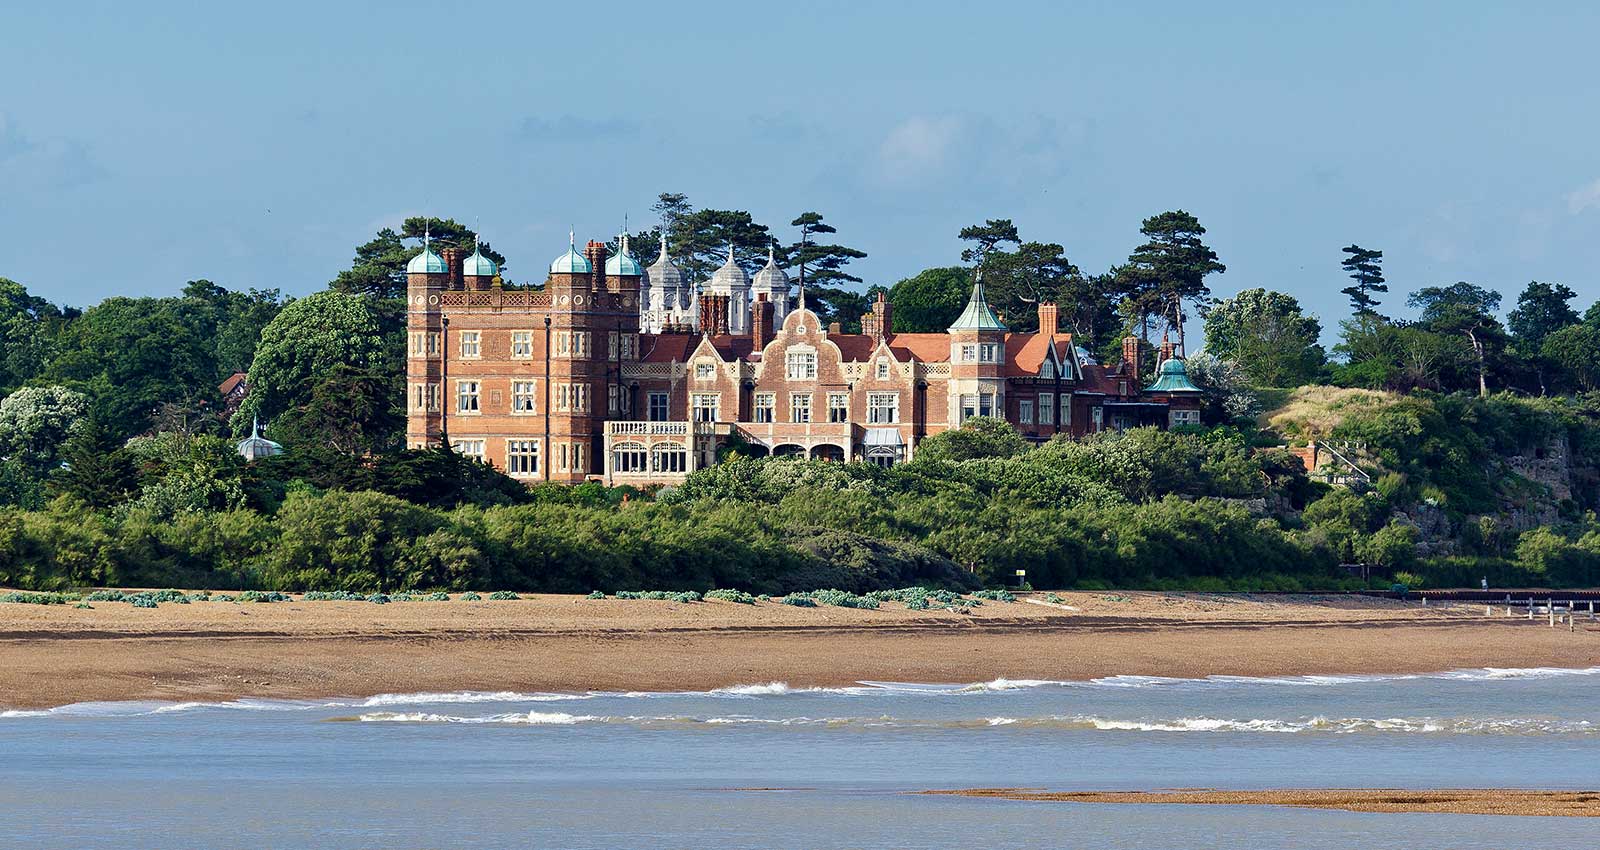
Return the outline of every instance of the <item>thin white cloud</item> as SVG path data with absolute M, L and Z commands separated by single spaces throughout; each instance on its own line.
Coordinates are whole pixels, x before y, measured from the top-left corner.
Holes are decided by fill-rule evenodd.
M 933 117 L 914 116 L 893 127 L 880 144 L 878 154 L 880 176 L 892 182 L 912 182 L 940 171 L 948 162 L 962 128 L 961 120 L 952 116 Z
M 1576 215 L 1590 209 L 1600 209 L 1600 179 L 1596 179 L 1571 193 L 1567 199 L 1570 214 Z

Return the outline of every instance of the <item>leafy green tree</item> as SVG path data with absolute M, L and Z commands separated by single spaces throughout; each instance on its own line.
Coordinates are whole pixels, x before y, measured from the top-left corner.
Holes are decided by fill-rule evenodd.
M 1256 386 L 1279 387 L 1295 386 L 1314 380 L 1326 358 L 1318 342 L 1321 331 L 1320 322 L 1303 313 L 1296 298 L 1282 293 L 1258 288 L 1243 291 L 1232 298 L 1215 302 L 1205 315 L 1206 349 L 1219 357 L 1236 361 Z
M 0 456 L 23 464 L 29 469 L 40 475 L 47 473 L 57 465 L 62 446 L 86 429 L 89 399 L 81 393 L 60 386 L 25 387 L 0 400 Z
M 61 452 L 62 465 L 49 478 L 49 488 L 52 495 L 65 495 L 98 509 L 110 508 L 128 501 L 139 489 L 139 472 L 135 457 L 120 440 L 91 417 L 66 443 Z
M 1108 345 L 1116 344 L 1120 327 L 1116 319 L 1117 278 L 1113 273 L 1092 275 L 1073 274 L 1064 280 L 1061 288 L 1055 295 L 1063 324 L 1075 336 L 1075 344 L 1091 351 L 1097 351 Z
M 215 399 L 219 372 L 215 355 L 213 313 L 202 303 L 192 298 L 115 298 L 100 302 L 69 323 L 55 343 L 56 353 L 44 377 L 50 382 L 70 387 L 90 396 L 94 415 L 116 434 L 124 437 L 144 430 L 161 404 L 171 402 L 195 405 Z
M 8 393 L 44 372 L 51 358 L 54 340 L 70 317 L 44 299 L 30 294 L 21 284 L 0 276 L 0 394 Z
M 966 421 L 958 428 L 944 431 L 924 439 L 917 446 L 915 460 L 926 463 L 968 460 L 979 458 L 1002 458 L 1015 456 L 1029 450 L 1029 443 L 1004 419 L 988 417 L 975 417 Z
M 1182 210 L 1161 213 L 1144 220 L 1140 230 L 1147 240 L 1130 255 L 1128 264 L 1134 277 L 1152 282 L 1167 325 L 1178 332 L 1180 349 L 1186 353 L 1184 303 L 1200 306 L 1211 293 L 1204 280 L 1209 274 L 1226 272 L 1226 266 L 1219 261 L 1216 252 L 1204 244 L 1201 238 L 1207 231 L 1192 214 Z
M 1428 287 L 1413 292 L 1408 300 L 1408 305 L 1422 311 L 1421 322 L 1434 332 L 1444 334 L 1461 334 L 1469 341 L 1477 367 L 1477 383 L 1480 396 L 1487 396 L 1488 347 L 1503 342 L 1504 332 L 1493 312 L 1498 309 L 1501 298 L 1500 293 L 1462 281 L 1446 287 Z
M 1260 401 L 1251 387 L 1251 380 L 1236 361 L 1215 356 L 1207 349 L 1186 358 L 1186 368 L 1191 381 L 1205 392 L 1205 408 L 1202 416 L 1206 422 L 1231 424 L 1246 427 L 1253 425 L 1260 412 Z
M 291 420 L 310 416 L 317 422 L 332 391 L 326 384 L 354 378 L 356 388 L 363 392 L 361 403 L 345 424 L 359 421 L 363 441 L 386 442 L 393 439 L 378 436 L 400 419 L 404 375 L 399 360 L 403 346 L 395 346 L 385 333 L 367 298 L 328 290 L 289 303 L 265 329 L 247 379 L 251 390 L 231 423 L 236 434 L 247 432 L 253 418 L 270 423 L 287 414 Z M 387 384 L 388 408 L 373 401 L 370 379 Z
M 913 333 L 943 333 L 959 315 L 969 296 L 972 284 L 969 268 L 956 266 L 926 269 L 914 276 L 897 282 L 889 290 L 888 298 L 893 308 L 893 324 L 896 332 Z
M 205 319 L 213 341 L 213 354 L 219 379 L 235 372 L 248 370 L 261 332 L 283 306 L 284 301 L 278 289 L 257 290 L 252 288 L 247 292 L 230 291 L 208 280 L 189 281 L 184 290 L 184 298 L 198 301 L 209 314 Z
M 1371 293 L 1388 293 L 1381 265 L 1384 252 L 1371 250 L 1353 244 L 1341 250 L 1346 256 L 1340 265 L 1356 283 L 1341 290 L 1350 299 L 1353 312 L 1358 316 L 1379 316 L 1376 310 L 1378 302 Z
M 1037 304 L 1042 301 L 1060 301 L 1063 291 L 1074 283 L 1083 281 L 1079 269 L 1068 260 L 1061 245 L 1052 243 L 1023 242 L 1012 252 L 994 250 L 986 255 L 983 268 L 986 297 L 1003 322 L 1016 329 L 1033 329 L 1037 327 Z
M 1519 296 L 1517 305 L 1507 316 L 1507 327 L 1511 335 L 1513 347 L 1533 368 L 1541 396 L 1547 391 L 1545 377 L 1549 361 L 1543 354 L 1544 341 L 1556 331 L 1579 323 L 1580 319 L 1569 303 L 1575 296 L 1576 292 L 1562 284 L 1551 284 L 1534 281 L 1529 283 Z
M 1600 328 L 1589 322 L 1585 322 L 1556 330 L 1546 335 L 1539 353 L 1542 360 L 1552 365 L 1561 377 L 1563 385 L 1589 392 L 1600 388 Z

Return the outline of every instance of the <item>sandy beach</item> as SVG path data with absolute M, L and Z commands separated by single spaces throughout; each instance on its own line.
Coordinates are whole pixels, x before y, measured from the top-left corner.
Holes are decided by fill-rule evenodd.
M 0 604 L 0 708 L 37 708 L 91 700 L 217 700 L 247 697 L 367 696 L 379 693 L 472 690 L 696 690 L 776 680 L 803 687 L 878 681 L 961 683 L 1007 678 L 1082 679 L 1121 674 L 1167 676 L 1399 673 L 1475 667 L 1585 667 L 1600 663 L 1600 625 L 1580 618 L 1574 631 L 1470 605 L 1428 605 L 1344 596 L 1255 596 L 1143 593 L 1068 593 L 1060 605 L 990 602 L 968 613 L 908 610 L 895 602 L 873 610 L 721 602 L 683 603 L 545 595 L 519 600 L 391 603 L 325 602 L 163 604 L 157 610 L 99 602 L 93 608 Z
M 1381 813 L 1428 813 L 1538 816 L 1600 817 L 1600 792 L 1493 789 L 1406 790 L 1398 789 L 1297 789 L 1230 791 L 1206 789 L 1141 792 L 1049 792 L 1026 789 L 968 789 L 951 791 L 932 791 L 923 793 L 1040 802 L 1147 804 L 1271 805 Z

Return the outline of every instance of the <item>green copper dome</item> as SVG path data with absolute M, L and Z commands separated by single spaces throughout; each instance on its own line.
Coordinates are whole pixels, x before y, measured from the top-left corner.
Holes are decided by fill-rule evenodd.
M 498 273 L 498 268 L 493 260 L 481 254 L 480 248 L 475 244 L 475 250 L 464 262 L 464 276 L 492 277 Z
M 1162 363 L 1158 370 L 1155 382 L 1146 388 L 1145 392 L 1191 392 L 1198 393 L 1202 391 L 1192 383 L 1187 374 L 1187 370 L 1184 361 L 1173 356 Z
M 550 274 L 590 274 L 592 270 L 590 262 L 580 253 L 576 251 L 575 242 L 569 241 L 569 250 L 554 260 L 550 266 Z
M 605 265 L 605 271 L 607 275 L 623 276 L 642 276 L 645 268 L 630 254 L 627 236 L 620 239 L 618 252 L 609 257 Z
M 407 274 L 439 274 L 448 273 L 448 269 L 443 259 L 429 248 L 425 242 L 424 250 L 409 261 L 406 268 Z

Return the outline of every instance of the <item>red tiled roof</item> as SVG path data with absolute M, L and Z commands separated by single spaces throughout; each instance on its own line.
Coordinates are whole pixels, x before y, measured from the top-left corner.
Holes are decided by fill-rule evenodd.
M 950 358 L 950 335 L 943 333 L 899 333 L 888 336 L 889 346 L 897 358 L 903 361 L 912 358 L 925 362 L 947 362 Z
M 655 335 L 641 335 L 641 350 L 644 355 L 640 358 L 644 362 L 681 362 L 686 360 L 698 344 L 700 338 L 699 334 L 675 333 L 667 333 Z
M 243 372 L 235 372 L 219 385 L 219 393 L 225 397 L 231 394 L 247 378 L 247 373 Z
M 1050 340 L 1039 333 L 1006 333 L 1004 344 L 1005 354 L 1005 375 L 1010 376 L 1029 376 L 1038 374 L 1046 357 Z M 1069 357 L 1075 354 L 1072 349 L 1072 338 L 1070 334 L 1055 336 L 1057 362 L 1067 364 L 1068 376 L 1071 368 Z
M 835 344 L 840 349 L 843 360 L 859 362 L 869 359 L 876 347 L 876 338 L 862 334 L 828 334 L 827 340 Z

